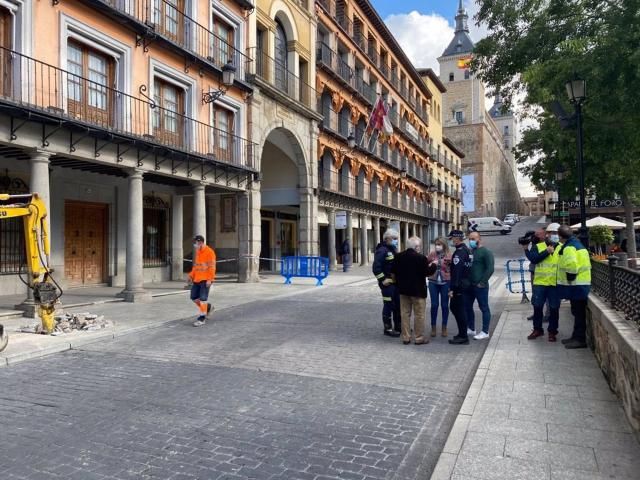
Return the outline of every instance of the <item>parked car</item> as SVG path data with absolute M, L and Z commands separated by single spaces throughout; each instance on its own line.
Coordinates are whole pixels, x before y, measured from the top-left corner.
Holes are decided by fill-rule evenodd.
M 514 216 L 510 214 L 506 216 L 505 217 L 503 221 L 504 224 L 511 226 L 515 225 L 517 222 L 515 216 Z
M 490 233 L 492 232 L 504 235 L 511 233 L 512 229 L 510 225 L 507 225 L 502 222 L 496 217 L 479 217 L 475 218 L 469 218 L 468 225 L 469 232 L 476 231 L 482 233 Z

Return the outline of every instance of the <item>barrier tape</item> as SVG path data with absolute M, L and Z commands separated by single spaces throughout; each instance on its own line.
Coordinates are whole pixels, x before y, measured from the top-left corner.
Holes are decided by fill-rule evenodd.
M 281 259 L 258 257 L 251 255 L 244 255 L 240 258 L 253 258 L 259 260 L 273 261 L 278 262 L 282 262 L 283 260 Z M 241 259 L 239 258 L 233 258 L 231 259 L 227 259 L 217 260 L 215 264 L 222 263 L 235 262 Z M 193 259 L 188 259 L 184 258 L 182 262 L 193 263 Z

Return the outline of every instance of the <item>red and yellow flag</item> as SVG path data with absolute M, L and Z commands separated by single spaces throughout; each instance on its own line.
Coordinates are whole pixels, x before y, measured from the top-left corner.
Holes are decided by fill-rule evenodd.
M 457 65 L 459 69 L 466 69 L 470 68 L 470 66 L 472 59 L 471 57 L 467 57 L 460 59 L 457 61 Z

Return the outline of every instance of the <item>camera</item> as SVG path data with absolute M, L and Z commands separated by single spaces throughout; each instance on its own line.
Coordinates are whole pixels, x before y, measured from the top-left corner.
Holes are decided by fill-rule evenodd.
M 526 246 L 530 244 L 535 238 L 535 231 L 527 231 L 524 236 L 518 238 L 518 243 L 523 246 Z

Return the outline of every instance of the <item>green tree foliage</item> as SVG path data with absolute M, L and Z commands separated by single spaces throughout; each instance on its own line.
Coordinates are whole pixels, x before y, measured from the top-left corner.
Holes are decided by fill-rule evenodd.
M 602 254 L 602 247 L 612 244 L 614 240 L 614 236 L 613 232 L 611 228 L 605 225 L 600 225 L 589 228 L 589 232 L 590 244 L 597 246 L 597 250 L 599 254 Z
M 527 129 L 516 149 L 516 157 L 523 171 L 539 189 L 554 179 L 556 170 L 564 169 L 568 174 L 560 186 L 561 193 L 573 195 L 577 184 L 575 129 L 561 130 L 558 121 L 548 108 L 551 101 L 559 100 L 570 115 L 574 109 L 568 102 L 565 83 L 577 74 L 587 81 L 587 101 L 584 107 L 584 140 L 585 176 L 589 192 L 600 196 L 621 195 L 629 205 L 640 198 L 640 135 L 637 130 L 640 123 L 640 0 L 483 0 L 476 20 L 489 26 L 489 35 L 477 44 L 472 67 L 489 87 L 502 95 L 508 106 L 517 95 L 524 95 L 524 107 L 527 115 L 535 120 L 536 125 Z M 531 159 L 536 159 L 535 163 L 526 165 Z

